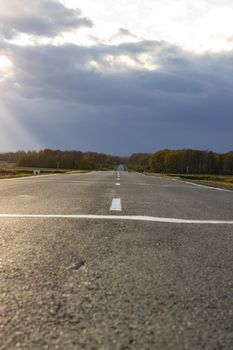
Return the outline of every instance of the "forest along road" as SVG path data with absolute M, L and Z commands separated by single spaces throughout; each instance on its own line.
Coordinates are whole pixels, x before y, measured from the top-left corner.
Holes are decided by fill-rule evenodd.
M 124 172 L 92 172 L 85 174 L 41 176 L 0 181 L 0 349 L 57 349 L 62 350 L 95 349 L 233 349 L 233 192 L 202 187 L 177 181 Z

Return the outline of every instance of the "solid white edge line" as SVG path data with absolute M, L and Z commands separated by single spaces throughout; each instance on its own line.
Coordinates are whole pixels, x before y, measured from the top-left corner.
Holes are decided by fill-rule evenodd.
M 35 175 L 31 175 L 27 176 L 7 178 L 5 180 L 4 178 L 0 179 L 0 181 L 7 181 L 22 180 L 27 179 L 38 178 L 49 177 L 54 176 L 63 175 L 65 174 L 56 173 L 55 174 L 51 174 Z
M 211 190 L 215 190 L 225 192 L 229 192 L 233 193 L 233 191 L 221 188 L 209 186 L 199 184 L 187 181 L 185 181 L 177 179 L 173 179 L 171 180 L 176 181 L 178 182 L 187 184 L 198 187 Z
M 5 178 L 0 179 L 0 181 L 5 180 L 3 181 L 7 181 L 22 180 L 36 178 L 40 179 L 39 178 L 55 176 L 63 175 L 67 175 L 71 176 L 76 175 L 84 175 L 88 173 L 95 173 L 91 171 L 87 171 L 89 172 L 79 173 L 75 173 L 71 174 L 67 173 L 59 173 L 49 174 L 33 175 L 26 176 L 20 177 L 21 176 L 17 177 L 8 178 L 4 179 Z
M 137 216 L 107 215 L 75 214 L 71 215 L 61 214 L 0 214 L 0 218 L 30 218 L 35 219 L 39 218 L 44 219 L 81 219 L 104 220 L 117 220 L 136 221 L 164 223 L 185 224 L 202 224 L 223 225 L 233 225 L 233 220 L 192 220 L 173 218 L 154 217 L 148 216 Z

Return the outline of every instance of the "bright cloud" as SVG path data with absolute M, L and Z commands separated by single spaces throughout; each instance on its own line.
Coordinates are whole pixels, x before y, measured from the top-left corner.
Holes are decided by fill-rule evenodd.
M 78 4 L 83 9 L 84 13 L 89 15 L 95 22 L 95 26 L 92 31 L 94 35 L 100 37 L 105 40 L 112 38 L 119 28 L 126 28 L 139 37 L 149 40 L 163 40 L 180 45 L 184 48 L 196 52 L 230 50 L 233 48 L 232 42 L 227 39 L 233 36 L 233 27 L 232 23 L 233 13 L 233 4 L 232 0 L 219 1 L 211 0 L 115 0 L 109 4 L 109 0 L 79 0 Z M 75 8 L 77 5 L 77 0 L 62 0 L 66 5 Z

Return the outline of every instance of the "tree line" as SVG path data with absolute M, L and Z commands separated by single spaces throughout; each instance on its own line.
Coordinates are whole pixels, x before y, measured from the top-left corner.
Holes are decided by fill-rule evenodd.
M 142 172 L 146 171 L 160 173 L 183 174 L 187 173 L 192 174 L 220 174 L 233 175 L 233 151 L 222 154 L 210 151 L 205 151 L 189 149 L 175 150 L 166 149 L 157 151 L 154 153 L 138 153 L 132 154 L 129 158 L 109 155 L 103 153 L 74 151 L 66 151 L 46 149 L 39 151 L 21 151 L 4 153 L 0 154 L 0 161 L 6 161 L 15 163 L 19 166 L 26 167 L 53 168 L 85 170 L 94 170 L 115 169 L 119 164 L 123 164 L 127 169 Z
M 220 174 L 233 175 L 233 151 L 222 154 L 210 151 L 203 151 L 190 149 L 174 150 L 166 149 L 164 150 L 159 150 L 152 154 L 138 153 L 131 156 L 128 161 L 128 167 L 133 170 L 140 171 L 146 171 L 159 173 L 182 174 Z
M 12 152 L 0 153 L 0 161 L 3 161 L 11 163 L 17 163 L 21 157 L 25 155 L 25 151 L 19 151 L 15 152 Z
M 38 151 L 31 151 L 25 152 L 21 151 L 14 153 L 4 153 L 0 154 L 0 160 L 3 161 L 13 162 L 17 164 L 17 166 L 24 167 L 52 168 L 63 169 L 90 170 L 112 169 L 116 168 L 118 164 L 124 164 L 127 162 L 127 158 L 109 155 L 101 153 L 93 152 L 69 151 L 54 150 L 48 149 Z

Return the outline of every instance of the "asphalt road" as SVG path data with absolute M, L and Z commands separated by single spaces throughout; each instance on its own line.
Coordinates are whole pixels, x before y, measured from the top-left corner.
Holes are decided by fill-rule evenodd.
M 233 192 L 196 186 L 176 181 L 123 172 L 117 181 L 117 172 L 93 172 L 80 175 L 58 175 L 0 181 L 0 349 L 36 349 L 83 350 L 106 349 L 185 349 L 189 350 L 210 349 L 233 349 Z M 110 211 L 110 207 L 121 210 Z M 112 203 L 113 199 L 118 199 L 117 203 Z M 128 216 L 127 220 L 118 216 Z M 151 217 L 159 221 L 153 223 Z M 187 224 L 181 220 L 190 220 Z M 171 219 L 179 219 L 175 223 Z

